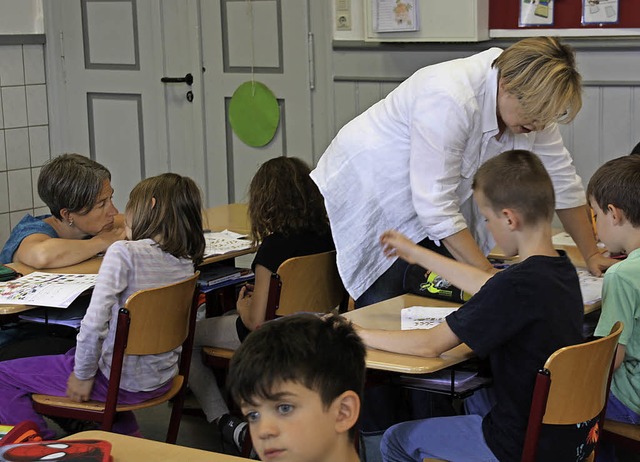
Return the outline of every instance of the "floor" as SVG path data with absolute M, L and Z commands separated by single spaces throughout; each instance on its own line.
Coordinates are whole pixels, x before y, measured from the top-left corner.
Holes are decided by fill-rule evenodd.
M 188 412 L 181 418 L 180 431 L 178 437 L 177 444 L 184 446 L 192 447 L 209 451 L 222 452 L 238 455 L 228 444 L 223 445 L 218 430 L 214 424 L 209 424 L 201 413 L 195 412 Z M 142 435 L 146 438 L 159 441 L 165 441 L 171 410 L 169 403 L 138 411 L 135 412 Z M 187 409 L 196 407 L 192 399 L 188 399 L 186 405 Z

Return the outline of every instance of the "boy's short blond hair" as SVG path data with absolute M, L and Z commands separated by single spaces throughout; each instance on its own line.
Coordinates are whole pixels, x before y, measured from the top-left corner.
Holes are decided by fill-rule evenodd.
M 491 65 L 497 68 L 504 90 L 518 98 L 526 116 L 532 120 L 544 125 L 554 122 L 570 123 L 582 107 L 582 79 L 576 67 L 575 57 L 572 47 L 562 44 L 556 37 L 535 37 L 522 40 L 510 46 Z

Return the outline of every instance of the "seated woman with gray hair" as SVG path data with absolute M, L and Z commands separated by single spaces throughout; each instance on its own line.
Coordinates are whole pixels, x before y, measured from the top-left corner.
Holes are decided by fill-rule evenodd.
M 38 179 L 38 194 L 51 211 L 51 215 L 45 215 L 34 217 L 28 214 L 14 227 L 0 254 L 0 263 L 19 262 L 38 269 L 64 267 L 84 261 L 105 250 L 114 242 L 125 238 L 124 227 L 121 219 L 116 220 L 118 211 L 112 202 L 113 189 L 111 185 L 111 175 L 108 169 L 93 160 L 78 154 L 64 154 L 53 159 L 44 165 Z
M 125 239 L 124 221 L 112 201 L 113 190 L 110 171 L 99 163 L 78 154 L 64 154 L 51 160 L 43 166 L 38 179 L 38 194 L 50 210 L 52 215 L 33 216 L 27 213 L 13 229 L 0 254 L 0 263 L 21 263 L 38 269 L 63 267 L 79 263 L 105 251 L 115 241 Z M 30 356 L 64 353 L 75 345 L 76 330 L 72 327 L 24 322 L 19 322 L 4 326 L 0 334 L 0 361 Z M 81 305 L 83 300 L 77 299 Z

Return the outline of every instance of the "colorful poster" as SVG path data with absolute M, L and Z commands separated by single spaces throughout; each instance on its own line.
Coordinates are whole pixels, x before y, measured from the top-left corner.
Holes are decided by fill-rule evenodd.
M 417 0 L 370 0 L 372 3 L 372 10 L 373 30 L 378 33 L 383 32 L 391 32 L 414 31 L 419 30 L 419 25 L 418 4 Z
M 520 0 L 520 10 L 519 25 L 520 27 L 529 26 L 549 26 L 553 25 L 554 7 L 554 0 Z

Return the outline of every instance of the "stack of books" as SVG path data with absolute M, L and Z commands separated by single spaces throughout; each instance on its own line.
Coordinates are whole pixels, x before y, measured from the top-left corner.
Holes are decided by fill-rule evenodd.
M 209 292 L 213 290 L 247 281 L 254 278 L 254 273 L 248 268 L 241 268 L 219 264 L 212 264 L 201 270 L 200 276 L 198 280 L 201 292 Z

